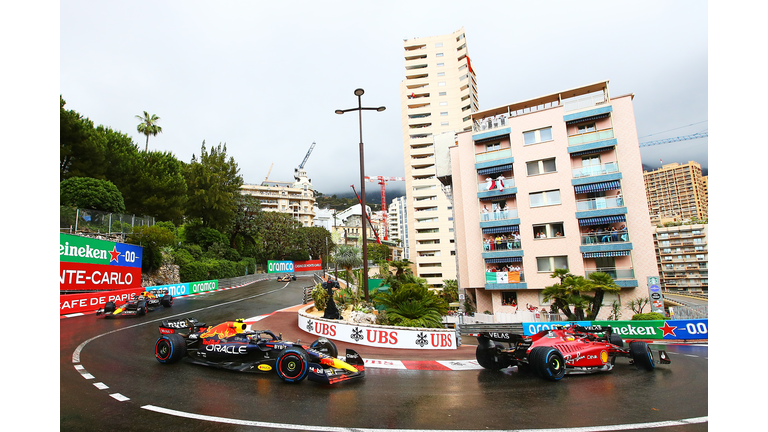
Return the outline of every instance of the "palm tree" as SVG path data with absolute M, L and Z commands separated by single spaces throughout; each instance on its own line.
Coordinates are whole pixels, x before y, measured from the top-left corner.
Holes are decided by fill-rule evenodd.
M 588 316 L 591 319 L 596 319 L 601 307 L 606 292 L 613 293 L 620 293 L 621 287 L 616 284 L 609 274 L 602 272 L 592 272 L 588 277 L 582 289 L 584 291 L 594 292 L 595 294 Z
M 362 259 L 361 250 L 357 247 L 349 245 L 339 245 L 336 250 L 333 256 L 333 259 L 336 264 L 346 270 L 346 278 L 349 282 L 351 269 L 362 265 Z
M 147 136 L 145 151 L 148 151 L 148 141 L 150 135 L 154 136 L 162 132 L 162 128 L 155 123 L 161 119 L 156 115 L 154 114 L 150 116 L 145 110 L 143 117 L 139 115 L 134 116 L 138 119 L 142 121 L 137 127 L 137 131 Z

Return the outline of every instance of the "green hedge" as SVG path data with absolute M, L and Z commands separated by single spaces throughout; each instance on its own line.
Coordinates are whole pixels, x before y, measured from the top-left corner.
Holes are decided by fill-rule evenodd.
M 638 314 L 633 315 L 632 320 L 665 320 L 665 316 L 663 314 L 656 312 L 652 312 L 648 313 Z
M 246 275 L 246 270 L 248 275 L 256 273 L 256 259 L 248 257 L 236 262 L 222 259 L 204 259 L 200 261 L 189 260 L 190 255 L 182 252 L 176 261 L 179 266 L 180 282 L 191 282 L 205 280 L 233 278 Z

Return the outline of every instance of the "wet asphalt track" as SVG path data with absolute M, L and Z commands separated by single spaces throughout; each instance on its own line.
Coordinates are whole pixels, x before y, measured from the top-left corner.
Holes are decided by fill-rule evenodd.
M 175 300 L 172 309 L 157 309 L 146 316 L 107 320 L 90 315 L 60 320 L 60 427 L 62 431 L 128 430 L 132 431 L 346 430 L 358 428 L 429 430 L 524 430 L 547 428 L 582 432 L 594 426 L 629 425 L 700 418 L 708 416 L 708 347 L 667 345 L 673 364 L 660 366 L 652 373 L 638 371 L 621 358 L 612 372 L 587 376 L 567 376 L 557 384 L 510 370 L 494 372 L 484 370 L 456 371 L 399 370 L 368 368 L 364 380 L 328 387 L 305 381 L 295 385 L 283 383 L 275 374 L 245 374 L 188 364 L 161 365 L 152 356 L 159 321 L 169 317 L 194 317 L 209 324 L 267 314 L 300 303 L 301 288 L 310 282 L 300 279 L 289 284 L 265 281 L 239 288 Z M 642 429 L 670 431 L 707 431 L 707 422 Z M 364 358 L 382 358 L 362 346 L 357 349 Z M 619 427 L 602 430 L 629 430 Z M 210 416 L 194 419 L 189 415 Z M 399 359 L 395 352 L 388 359 Z

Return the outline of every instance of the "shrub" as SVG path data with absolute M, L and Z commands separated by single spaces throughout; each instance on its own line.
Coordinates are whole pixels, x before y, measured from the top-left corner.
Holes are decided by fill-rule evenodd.
M 317 284 L 311 292 L 311 296 L 314 301 L 315 308 L 320 311 L 324 311 L 326 307 L 328 299 L 328 295 L 326 289 L 322 288 L 321 284 Z
M 656 312 L 648 312 L 650 313 L 638 314 L 633 315 L 632 320 L 665 320 L 665 316 L 663 314 Z

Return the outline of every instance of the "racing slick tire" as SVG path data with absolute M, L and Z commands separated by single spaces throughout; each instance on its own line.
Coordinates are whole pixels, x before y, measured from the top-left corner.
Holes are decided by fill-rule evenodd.
M 170 295 L 164 295 L 161 300 L 161 302 L 162 306 L 167 308 L 172 306 L 173 301 L 173 297 Z
M 622 338 L 620 335 L 612 333 L 608 342 L 619 347 L 624 347 L 624 343 Z
M 506 368 L 512 365 L 512 360 L 504 356 L 499 354 L 497 347 L 503 347 L 500 343 L 497 344 L 489 339 L 482 340 L 478 337 L 478 345 L 476 349 L 476 360 L 483 368 L 491 370 L 498 370 Z
M 309 368 L 309 357 L 304 349 L 296 347 L 282 349 L 278 355 L 275 369 L 279 377 L 286 382 L 297 383 L 303 380 L 307 376 Z
M 137 315 L 141 316 L 145 315 L 148 311 L 148 307 L 146 303 L 146 301 L 139 301 L 137 304 Z
M 186 355 L 187 352 L 185 339 L 181 335 L 173 333 L 171 334 L 162 335 L 156 342 L 155 347 L 155 356 L 158 361 L 163 364 L 171 364 L 176 362 Z
M 311 344 L 310 348 L 328 355 L 334 358 L 338 358 L 338 350 L 335 344 L 331 341 L 324 337 L 320 337 Z
M 560 351 L 554 348 L 541 346 L 533 348 L 529 356 L 529 364 L 539 377 L 552 381 L 557 381 L 563 378 L 566 372 L 566 367 L 564 358 Z
M 110 301 L 111 302 L 107 302 L 104 307 L 104 314 L 107 315 L 111 314 L 115 311 L 116 307 L 115 303 Z
M 636 368 L 651 371 L 655 369 L 655 363 L 652 352 L 647 343 L 639 341 L 634 341 L 629 344 L 630 355 Z

